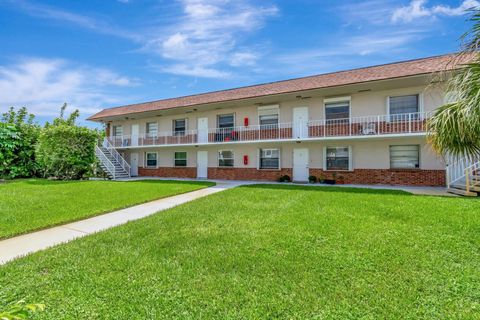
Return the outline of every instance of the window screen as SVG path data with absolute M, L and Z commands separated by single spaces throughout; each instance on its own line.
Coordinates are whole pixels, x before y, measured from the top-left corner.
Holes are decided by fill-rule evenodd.
M 233 151 L 229 150 L 221 150 L 220 152 L 219 150 L 218 162 L 218 166 L 223 167 L 233 167 L 234 165 L 234 155 Z
M 419 95 L 407 95 L 405 96 L 398 96 L 389 98 L 389 106 L 390 110 L 389 111 L 391 115 L 401 114 L 414 113 L 419 112 Z
M 279 153 L 280 155 L 279 149 L 260 149 L 260 162 L 259 167 L 262 169 L 279 169 Z
M 390 167 L 393 168 L 407 168 L 405 169 L 419 168 L 419 145 L 399 145 L 395 146 L 390 146 Z
M 349 154 L 349 147 L 327 147 L 326 152 L 326 170 L 349 170 L 349 161 L 350 163 Z

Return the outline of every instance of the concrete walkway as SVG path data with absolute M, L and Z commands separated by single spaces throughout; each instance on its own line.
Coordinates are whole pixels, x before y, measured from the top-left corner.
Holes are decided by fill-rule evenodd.
M 408 192 L 417 195 L 443 196 L 458 197 L 456 194 L 448 193 L 446 187 L 421 187 L 411 186 L 389 185 L 373 185 L 351 184 L 342 184 L 330 185 L 317 183 L 313 184 L 307 183 L 282 183 L 270 181 L 258 181 L 234 180 L 240 185 L 265 184 L 270 184 L 293 185 L 313 187 L 340 187 L 355 188 L 376 189 L 399 190 Z M 150 177 L 145 177 L 134 177 L 126 179 L 121 179 L 124 181 L 149 180 L 167 180 L 190 181 L 198 181 L 198 179 L 186 178 L 172 178 Z M 223 180 L 205 179 L 204 181 L 214 182 L 218 184 L 233 182 L 233 180 Z
M 245 181 L 209 180 L 205 181 L 217 182 L 216 186 L 211 187 L 183 194 L 161 199 L 94 217 L 63 225 L 31 233 L 0 241 L 0 265 L 21 256 L 48 248 L 52 246 L 123 224 L 129 221 L 136 220 L 173 207 L 202 197 L 241 185 L 258 184 L 278 184 L 274 182 Z M 370 185 L 334 185 L 338 187 L 346 187 L 380 189 L 401 190 L 420 195 L 455 196 L 446 192 L 445 188 L 421 187 L 407 187 L 378 185 L 374 186 Z M 328 187 L 327 185 L 317 184 L 293 184 L 314 187 Z M 151 178 L 149 179 L 170 180 L 196 180 L 194 179 L 173 179 Z M 141 178 L 132 178 L 127 180 L 144 180 L 149 178 L 143 177 Z
M 63 243 L 94 233 L 136 220 L 193 200 L 207 196 L 218 192 L 244 184 L 241 182 L 220 182 L 215 186 L 179 195 L 169 197 L 134 206 L 83 220 L 15 237 L 0 241 L 0 265 L 19 257 Z

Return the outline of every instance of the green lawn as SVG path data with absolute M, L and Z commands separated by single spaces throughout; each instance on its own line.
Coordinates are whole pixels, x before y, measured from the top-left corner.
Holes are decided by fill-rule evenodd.
M 103 181 L 54 181 L 31 179 L 33 180 L 21 180 L 0 184 L 0 239 L 27 232 L 80 219 L 123 208 L 148 201 L 191 191 L 213 185 L 213 183 L 203 182 L 187 182 L 148 180 L 123 182 Z
M 0 282 L 4 296 L 0 295 L 0 303 L 8 297 L 46 304 L 46 310 L 39 319 L 290 319 L 480 319 L 480 201 L 474 199 L 416 196 L 400 192 L 358 189 L 260 185 L 236 188 L 206 197 L 146 218 L 20 259 L 0 267 Z

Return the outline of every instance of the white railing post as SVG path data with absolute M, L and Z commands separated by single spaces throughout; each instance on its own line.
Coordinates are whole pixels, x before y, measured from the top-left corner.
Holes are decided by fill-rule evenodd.
M 410 134 L 412 130 L 411 129 L 411 115 L 413 114 L 409 113 L 408 116 L 408 122 L 409 132 Z

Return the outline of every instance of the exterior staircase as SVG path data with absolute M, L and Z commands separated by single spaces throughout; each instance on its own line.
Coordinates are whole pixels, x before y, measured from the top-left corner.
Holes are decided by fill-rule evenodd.
M 121 179 L 130 178 L 130 166 L 107 139 L 104 139 L 104 141 L 95 146 L 95 153 L 99 161 L 101 169 L 106 173 L 109 178 L 114 180 Z
M 453 162 L 447 166 L 447 191 L 458 195 L 467 196 L 476 196 L 480 195 L 480 161 L 474 160 L 473 161 L 466 158 L 462 158 Z

